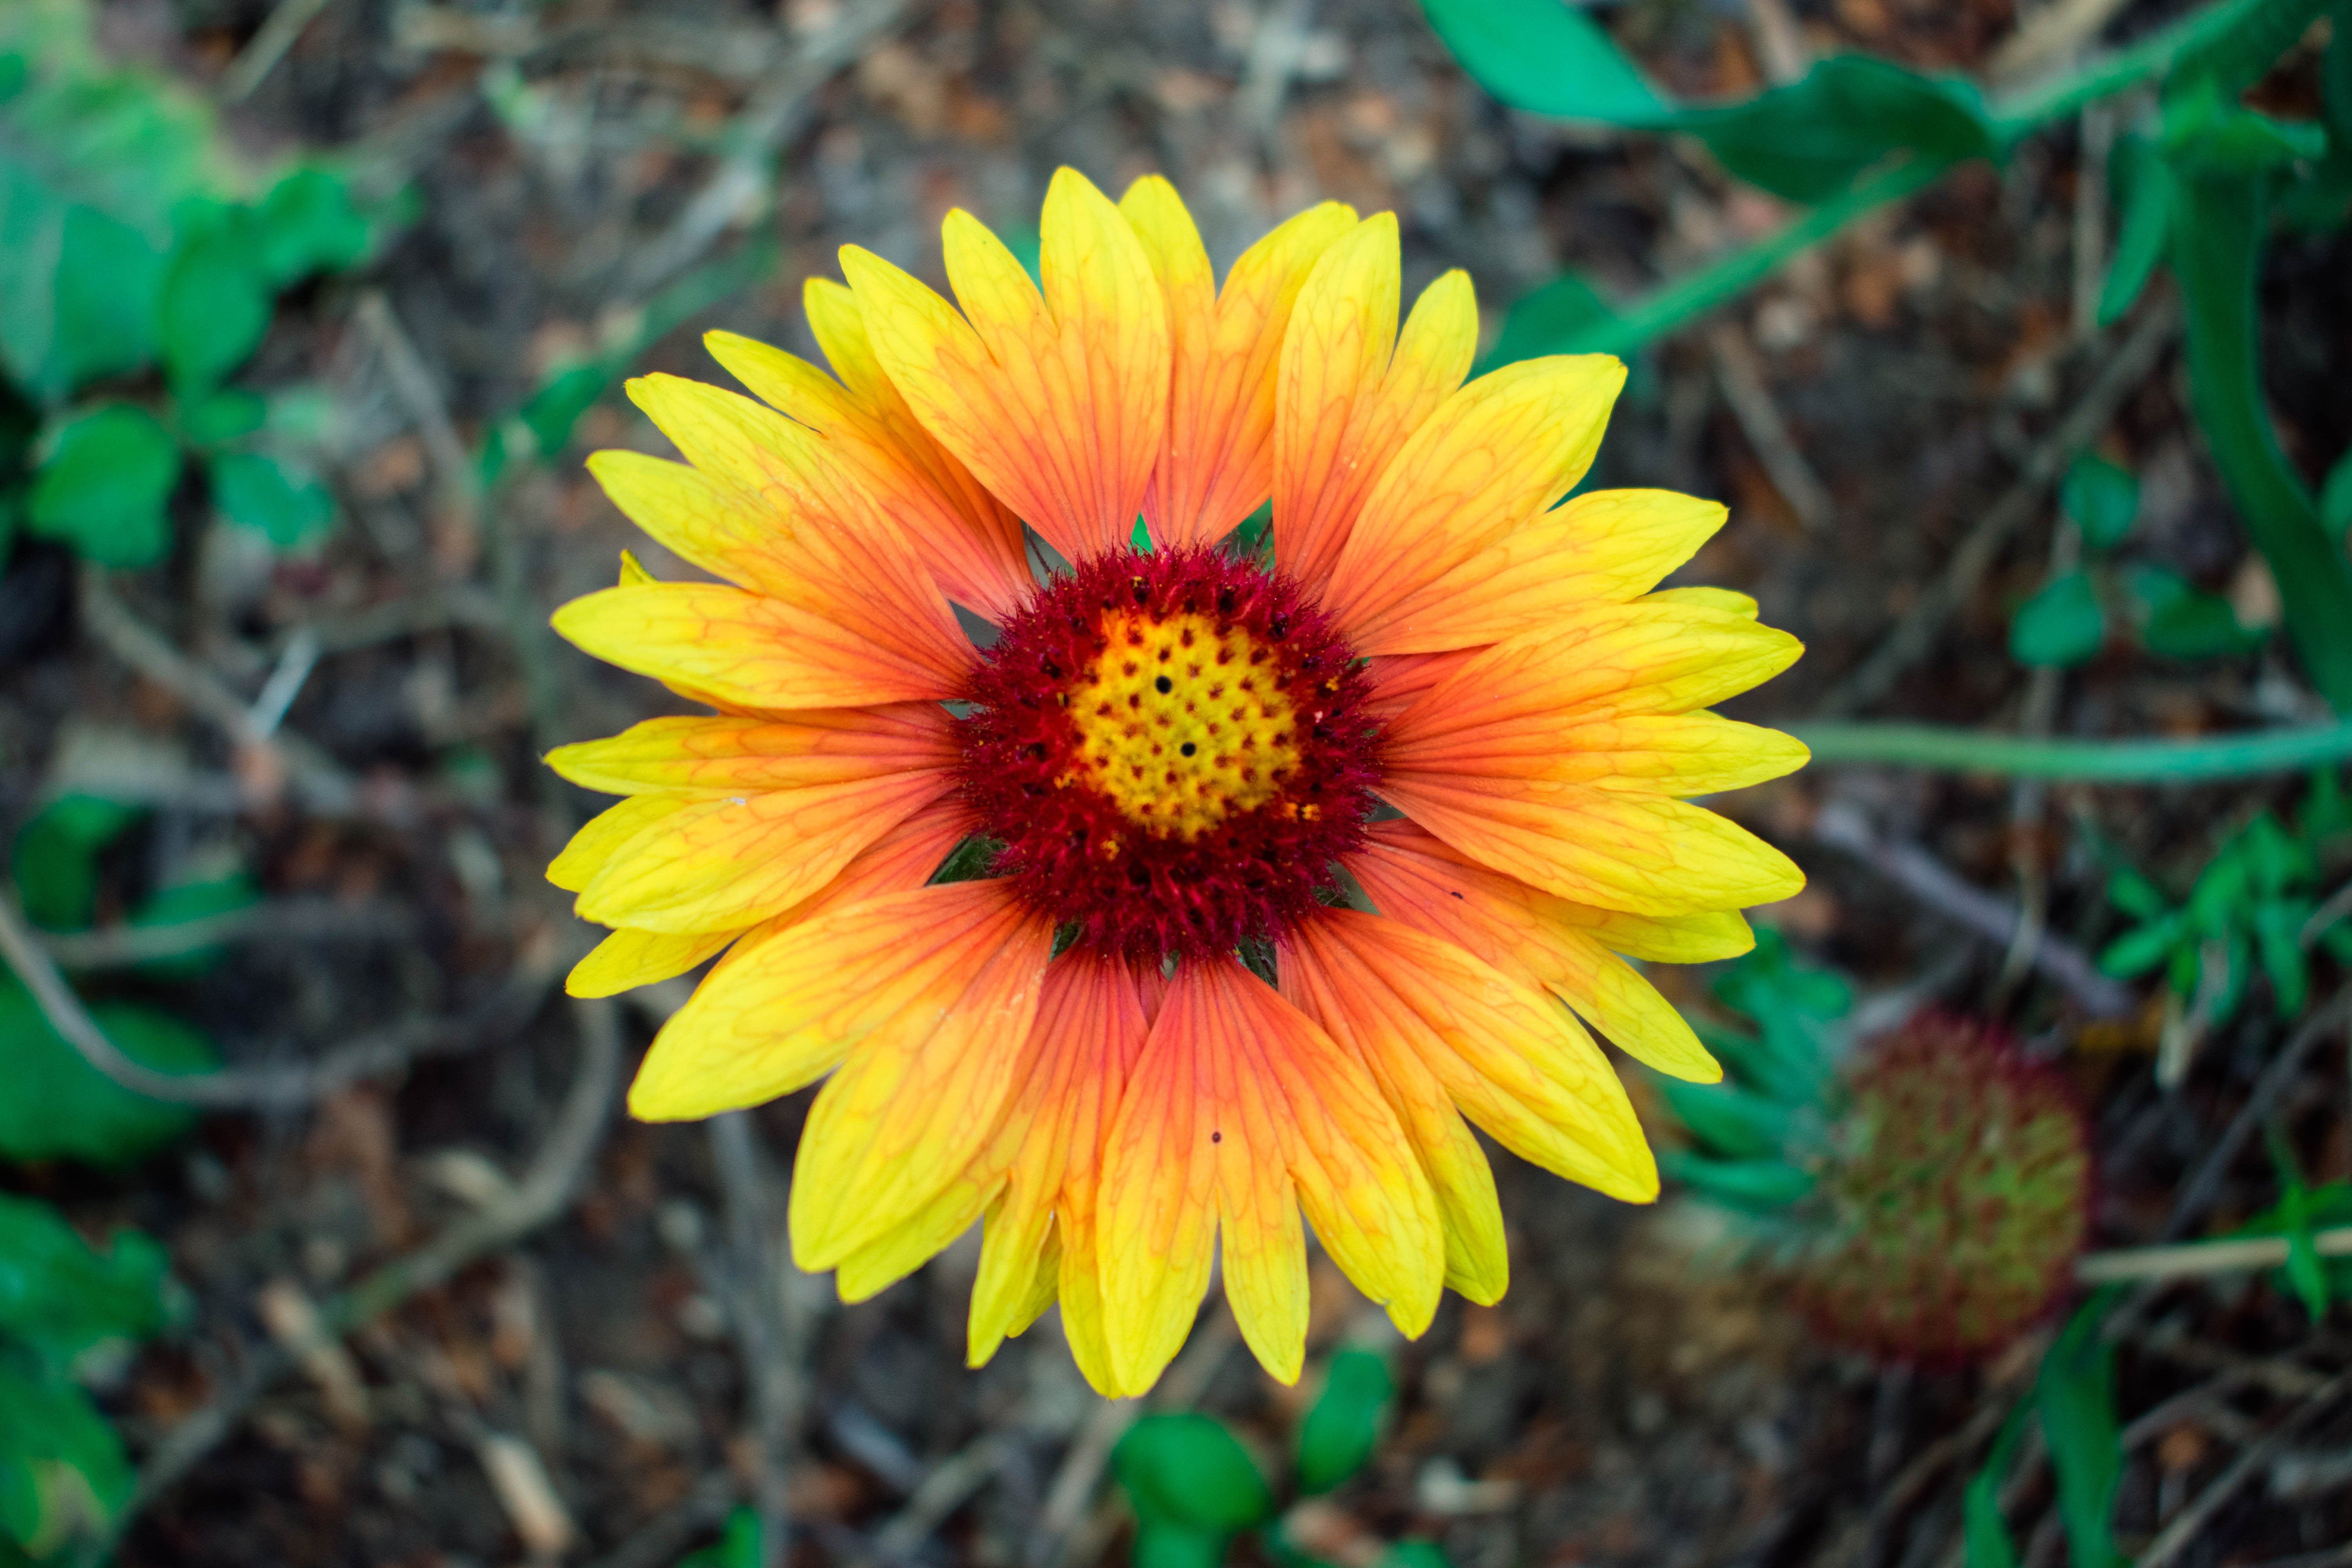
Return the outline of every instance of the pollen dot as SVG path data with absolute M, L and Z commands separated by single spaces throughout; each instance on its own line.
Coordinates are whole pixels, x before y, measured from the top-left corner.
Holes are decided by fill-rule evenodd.
M 1164 695 L 1172 691 L 1172 681 L 1169 676 L 1163 674 L 1156 678 L 1154 684 L 1155 689 L 1160 693 Z

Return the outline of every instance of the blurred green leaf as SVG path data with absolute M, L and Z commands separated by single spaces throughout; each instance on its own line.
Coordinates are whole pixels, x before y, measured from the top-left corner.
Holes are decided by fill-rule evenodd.
M 0 975 L 0 1078 L 11 1089 L 0 1098 L 0 1157 L 21 1162 L 68 1158 L 105 1168 L 127 1165 L 181 1136 L 194 1123 L 194 1110 L 128 1091 L 103 1076 L 52 1029 L 33 997 L 11 976 Z M 89 1005 L 89 1014 L 110 1040 L 133 1060 L 158 1071 L 197 1074 L 218 1067 L 218 1054 L 206 1037 L 173 1016 L 131 1004 L 102 1002 Z
M 1450 1561 L 1435 1542 L 1423 1539 L 1406 1539 L 1396 1542 L 1380 1561 L 1376 1568 L 1451 1568 Z
M 1298 1489 L 1307 1495 L 1327 1491 L 1353 1477 L 1373 1456 L 1397 1391 L 1385 1358 L 1368 1351 L 1349 1348 L 1335 1352 L 1327 1370 L 1323 1389 L 1301 1424 L 1297 1437 Z
M 306 474 L 290 473 L 283 461 L 258 453 L 232 451 L 211 458 L 206 468 L 214 504 L 229 522 L 263 535 L 279 552 L 292 552 L 311 543 L 331 530 L 337 514 L 333 497 L 321 483 Z
M 2321 521 L 2329 537 L 2339 548 L 2352 533 L 2352 451 L 2347 451 L 2336 464 L 2326 479 L 2320 499 Z
M 1705 1040 L 1741 1086 L 1789 1105 L 1816 1104 L 1830 1074 L 1832 1027 L 1852 1008 L 1852 987 L 1834 973 L 1800 964 L 1785 938 L 1769 927 L 1759 927 L 1754 950 L 1724 968 L 1712 987 L 1718 1001 L 1755 1021 L 1758 1035 L 1752 1040 L 1718 1030 L 1708 1030 Z
M 2132 472 L 2092 452 L 2077 456 L 2062 479 L 2059 495 L 2062 510 L 2078 527 L 2086 544 L 2097 549 L 2111 549 L 2124 541 L 2137 519 L 2139 506 L 2139 481 Z
M 55 1209 L 44 1204 L 0 1193 L 0 1333 L 26 1346 L 48 1372 L 63 1376 L 90 1347 L 110 1340 L 141 1340 L 162 1331 L 169 1316 L 164 1291 L 169 1262 L 162 1247 L 152 1238 L 135 1231 L 118 1232 L 104 1253 L 93 1250 Z
M 1035 225 L 1017 219 L 1003 226 L 999 231 L 1001 239 L 1034 281 L 1042 285 L 1042 233 Z
M 1573 340 L 1580 331 L 1613 318 L 1614 309 L 1581 274 L 1570 269 L 1517 299 L 1507 310 L 1499 335 L 1487 358 L 1489 364 L 1500 364 L 1554 352 L 1555 345 Z
M 1731 173 L 1786 200 L 1817 204 L 1843 191 L 1863 172 L 1895 152 L 1907 150 L 1942 163 L 1991 154 L 1995 132 L 1977 89 L 1962 79 L 1930 78 L 1874 56 L 1847 55 L 1819 60 L 1802 79 L 1727 109 L 1687 111 L 1677 123 L 1700 136 Z
M 2182 180 L 2182 220 L 2174 226 L 2171 262 L 2186 300 L 2192 406 L 2222 480 L 2280 589 L 2289 631 L 2313 683 L 2339 713 L 2352 712 L 2352 565 L 2320 524 L 2316 504 L 2280 447 L 2263 400 L 2255 288 L 2266 216 L 2262 183 L 2227 173 L 2196 173 Z
M 2125 574 L 2126 589 L 2139 610 L 2139 637 L 2149 651 L 2168 658 L 2189 661 L 2240 655 L 2260 647 L 2265 637 L 2242 626 L 2227 599 L 2199 590 L 2178 574 L 2148 563 L 2136 563 Z
M 1963 1518 L 1966 1568 L 2018 1568 L 2020 1559 L 2000 1504 L 2000 1494 L 2032 1411 L 2031 1402 L 2023 1402 L 2011 1414 L 1999 1433 L 1982 1468 L 1970 1478 L 1963 1492 Z
M 730 1513 L 719 1541 L 679 1560 L 678 1568 L 762 1568 L 762 1531 L 756 1510 L 740 1505 Z
M 78 205 L 66 209 L 55 285 L 56 362 L 65 385 L 78 385 L 99 377 L 137 370 L 154 357 L 156 309 L 166 265 L 165 253 L 141 231 L 94 208 Z
M 1256 1526 L 1272 1517 L 1275 1502 L 1265 1480 L 1247 1451 L 1223 1424 L 1204 1415 L 1190 1414 L 1145 1416 L 1128 1430 L 1113 1450 L 1112 1468 L 1139 1517 L 1150 1525 L 1172 1525 L 1186 1531 L 1228 1533 Z
M 2103 973 L 2126 980 L 2142 974 L 2166 962 L 2181 941 L 2182 924 L 2179 918 L 2168 916 L 2124 933 L 2101 952 L 2097 965 Z
M 181 457 L 170 432 L 147 411 L 129 405 L 112 405 L 69 418 L 53 432 L 47 456 L 35 477 L 26 513 L 33 533 L 65 542 L 85 559 L 110 566 L 138 567 L 157 563 L 167 554 L 172 538 L 167 506 L 180 477 Z
M 1145 1521 L 1139 1530 L 1132 1557 L 1133 1568 L 1218 1568 L 1224 1558 L 1227 1537 L 1223 1532 L 1194 1529 L 1160 1521 Z
M 36 1375 L 0 1358 L 0 1531 L 36 1560 L 62 1557 L 79 1542 L 101 1537 L 130 1497 L 136 1481 L 120 1439 L 82 1392 L 68 1381 Z
M 2105 639 L 2105 616 L 2095 584 L 2086 572 L 2078 569 L 2053 578 L 2020 607 L 2011 625 L 2010 646 L 2012 656 L 2021 663 L 2033 668 L 2079 666 L 2096 656 Z
M 1793 1115 L 1792 1106 L 1727 1084 L 1695 1084 L 1657 1075 L 1652 1083 L 1675 1117 L 1711 1154 L 1735 1160 L 1778 1157 L 1786 1150 Z
M 268 416 L 269 402 L 258 394 L 241 388 L 221 388 L 179 406 L 177 416 L 182 436 L 193 446 L 208 448 L 238 440 L 262 428 Z
M 2299 1015 L 2310 993 L 2309 969 L 2300 941 L 2301 928 L 2312 910 L 2307 900 L 2270 900 L 2254 907 L 2252 922 L 2260 963 L 2273 990 L 2277 1013 L 2284 1017 Z
M 23 910 L 32 924 L 48 931 L 68 931 L 87 929 L 94 916 L 98 888 L 98 856 L 143 814 L 139 807 L 95 796 L 66 795 L 44 807 L 20 826 L 12 847 L 11 868 Z
M 1662 1174 L 1723 1205 L 1752 1213 L 1766 1213 L 1799 1202 L 1811 1194 L 1815 1183 L 1811 1175 L 1777 1159 L 1718 1160 L 1681 1151 L 1661 1150 L 1657 1158 Z
M 194 879 L 160 889 L 131 913 L 127 923 L 135 928 L 151 929 L 169 927 L 247 909 L 258 901 L 259 895 L 250 878 L 239 869 L 226 875 Z M 207 972 L 217 964 L 224 950 L 215 944 L 171 958 L 150 961 L 138 966 L 140 973 L 158 979 L 191 978 Z
M 1625 125 L 1652 125 L 1672 118 L 1673 110 L 1591 16 L 1554 0 L 1423 0 L 1423 8 L 1433 29 L 1466 71 L 1503 102 L 1534 112 Z
M 2059 1514 L 2066 1533 L 2074 1568 L 2121 1568 L 2126 1560 L 2112 1540 L 2112 1514 L 2124 1458 L 2115 1405 L 2115 1349 L 2099 1335 L 2109 1300 L 2104 1293 L 2079 1309 L 2045 1354 L 2036 1385 L 2035 1398 L 2057 1481 Z
M 2132 132 L 2117 138 L 2110 155 L 2109 178 L 2121 215 L 2114 252 L 2097 305 L 2097 321 L 2103 327 L 2121 319 L 2137 300 L 2166 252 L 2175 207 L 2174 178 L 2163 154 L 2150 139 Z
M 210 387 L 245 363 L 268 332 L 275 295 L 248 226 L 233 214 L 223 214 L 217 222 L 201 229 L 178 247 L 164 277 L 158 310 L 158 339 L 162 359 L 172 382 L 184 392 Z
M 2111 877 L 2107 888 L 2107 898 L 2119 910 L 2143 921 L 2155 919 L 2170 912 L 2170 902 L 2160 888 L 2137 869 L 2125 865 L 2117 868 Z
M 262 270 L 271 282 L 282 289 L 315 272 L 342 270 L 362 259 L 372 240 L 371 226 L 352 200 L 347 183 L 338 175 L 319 168 L 299 168 L 283 176 L 265 196 L 257 210 Z

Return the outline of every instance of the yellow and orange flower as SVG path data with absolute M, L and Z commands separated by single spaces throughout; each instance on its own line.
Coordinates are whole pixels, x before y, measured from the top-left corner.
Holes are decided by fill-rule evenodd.
M 956 307 L 882 258 L 847 247 L 843 284 L 811 282 L 807 316 L 834 373 L 724 332 L 709 350 L 760 401 L 668 375 L 633 382 L 632 395 L 688 462 L 607 451 L 590 464 L 614 501 L 654 538 L 719 582 L 656 583 L 636 568 L 554 617 L 577 646 L 718 711 L 654 721 L 549 758 L 566 779 L 625 798 L 584 827 L 549 871 L 611 935 L 571 976 L 574 994 L 610 994 L 723 956 L 655 1040 L 629 1098 L 640 1118 L 694 1119 L 824 1080 L 800 1145 L 789 1206 L 795 1258 L 858 1300 L 907 1275 L 978 1220 L 984 1237 L 969 1333 L 975 1365 L 1058 1300 L 1076 1363 L 1106 1394 L 1147 1390 L 1185 1339 L 1218 1259 L 1244 1339 L 1276 1377 L 1299 1374 L 1307 1316 L 1306 1229 L 1408 1335 L 1426 1329 L 1445 1285 L 1485 1303 L 1506 1289 L 1504 1224 L 1475 1127 L 1543 1168 L 1633 1202 L 1655 1194 L 1655 1163 L 1594 1029 L 1659 1071 L 1712 1080 L 1717 1064 L 1626 959 L 1698 963 L 1750 946 L 1740 908 L 1790 896 L 1802 877 L 1783 856 L 1687 799 L 1779 776 L 1805 761 L 1793 740 L 1706 711 L 1790 664 L 1800 647 L 1735 593 L 1655 587 L 1723 522 L 1721 506 L 1660 490 L 1570 492 L 1590 466 L 1625 372 L 1607 355 L 1533 359 L 1468 382 L 1478 322 L 1467 279 L 1441 277 L 1402 324 L 1397 225 L 1328 203 L 1283 223 L 1217 280 L 1193 224 L 1166 181 L 1139 180 L 1117 205 L 1064 169 L 1044 205 L 1040 288 L 997 237 L 960 210 L 943 227 Z M 1272 562 L 1231 542 L 1270 499 Z M 976 647 L 950 605 L 994 626 Z

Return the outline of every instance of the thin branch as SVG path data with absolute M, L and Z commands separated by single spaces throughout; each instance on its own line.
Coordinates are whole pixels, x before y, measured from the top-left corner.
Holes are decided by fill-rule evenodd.
M 1817 814 L 1813 835 L 1819 842 L 1846 851 L 1897 882 L 1933 909 L 1991 943 L 2005 949 L 2015 940 L 2025 917 L 2014 905 L 1964 880 L 1919 847 L 1880 840 L 1856 809 L 1832 803 Z M 2131 1013 L 2136 1005 L 2131 992 L 2100 972 L 2086 952 L 2046 930 L 2032 943 L 2031 963 L 2089 1013 L 2100 1017 Z
M 1819 535 L 1829 528 L 1834 517 L 1835 502 L 1798 445 L 1770 389 L 1766 370 L 1742 326 L 1727 321 L 1709 330 L 1707 341 L 1718 383 L 1740 428 L 1773 485 L 1806 532 Z
M 354 904 L 330 898 L 296 898 L 261 902 L 209 915 L 157 925 L 119 925 L 70 933 L 38 933 L 38 940 L 57 964 L 70 970 L 91 970 L 131 966 L 185 956 L 233 942 L 268 939 L 394 938 L 413 931 L 415 921 L 383 901 Z
M 222 102 L 234 104 L 247 99 L 284 57 L 311 22 L 323 11 L 331 0 L 278 0 L 260 27 L 231 62 L 218 82 L 217 94 Z
M 1840 681 L 1822 703 L 1818 714 L 1824 718 L 1848 716 L 1882 698 L 1912 666 L 1929 652 L 1948 620 L 1970 596 L 2011 538 L 2031 520 L 2074 456 L 2095 441 L 2158 364 L 2182 324 L 2178 303 L 2168 295 L 2147 310 L 2126 341 L 2116 350 L 2074 407 L 2032 452 L 2015 483 L 1981 517 L 1950 557 L 1942 574 L 1921 593 L 1911 609 L 1871 655 Z
M 616 1011 L 610 1002 L 582 1000 L 572 1004 L 580 1032 L 579 1066 L 558 1117 L 524 1177 L 498 1202 L 459 1219 L 415 1252 L 382 1268 L 320 1306 L 316 1335 L 337 1340 L 451 1278 L 476 1261 L 514 1244 L 567 1210 L 602 1140 L 619 1074 L 621 1039 Z M 210 1405 L 173 1427 L 147 1459 L 131 1499 L 113 1525 L 117 1542 L 135 1519 L 225 1440 L 263 1392 L 297 1364 L 307 1345 L 272 1346 L 257 1352 L 234 1384 Z
M 422 1057 L 457 1050 L 512 1028 L 535 1013 L 565 963 L 556 942 L 532 944 L 493 999 L 463 1017 L 428 1019 L 391 1026 L 310 1063 L 194 1074 L 167 1073 L 147 1067 L 127 1055 L 105 1034 L 63 978 L 48 952 L 8 900 L 0 896 L 0 957 L 22 982 L 49 1024 L 90 1066 L 124 1089 L 166 1102 L 218 1109 L 278 1107 L 306 1104 L 351 1083 L 403 1068 Z
M 752 1498 L 760 1517 L 760 1568 L 779 1568 L 788 1560 L 791 1522 L 787 1486 L 804 1405 L 804 1386 L 781 1310 L 777 1262 L 771 1245 L 772 1221 L 768 1185 L 749 1110 L 714 1115 L 707 1123 L 714 1161 L 723 1191 L 731 1258 L 733 1311 L 751 1392 L 755 1476 Z
M 2267 1236 L 2109 1250 L 2086 1255 L 2076 1262 L 2076 1280 L 2087 1286 L 2141 1280 L 2169 1280 L 2282 1267 L 2290 1259 L 2290 1239 L 2284 1236 Z M 2314 1249 L 2322 1257 L 2352 1257 L 2352 1225 L 2313 1232 Z
M 439 517 L 446 532 L 437 542 L 446 560 L 469 561 L 478 535 L 480 499 L 477 470 L 466 445 L 458 436 L 436 381 L 380 289 L 369 290 L 361 297 L 354 312 L 355 321 L 374 342 L 396 396 L 408 411 L 427 449 L 439 493 Z

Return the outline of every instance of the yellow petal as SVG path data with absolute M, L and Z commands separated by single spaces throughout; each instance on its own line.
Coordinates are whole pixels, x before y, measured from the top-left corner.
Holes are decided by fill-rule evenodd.
M 1481 377 L 1448 397 L 1381 467 L 1330 575 L 1322 605 L 1351 637 L 1387 616 L 1405 599 L 1539 518 L 1571 489 L 1591 463 L 1625 372 L 1611 355 L 1549 356 L 1513 363 Z
M 1165 302 L 1142 246 L 1118 209 L 1082 176 L 1066 167 L 1053 177 L 1041 222 L 1042 293 L 1002 242 L 966 212 L 950 213 L 941 230 L 947 268 L 964 316 L 903 271 L 854 246 L 842 251 L 843 268 L 862 306 L 874 353 L 929 432 L 1063 554 L 1076 560 L 1126 545 L 1165 434 L 1171 368 Z
M 1525 632 L 1549 630 L 1563 616 L 1589 605 L 1622 603 L 1647 593 L 1718 530 L 1727 513 L 1720 504 L 1662 490 L 1610 490 L 1581 495 L 1533 518 L 1451 568 L 1430 577 L 1384 608 L 1359 616 L 1349 627 L 1350 646 L 1362 654 L 1429 653 L 1495 643 Z
M 803 710 L 787 718 L 672 717 L 643 721 L 616 737 L 556 748 L 545 760 L 561 776 L 585 788 L 618 794 L 739 795 L 835 783 L 905 772 L 951 769 L 959 757 L 943 710 L 933 705 Z
M 1277 370 L 1273 511 L 1276 560 L 1284 571 L 1313 587 L 1328 577 L 1383 465 L 1461 383 L 1475 357 L 1478 330 L 1475 298 L 1465 273 L 1442 275 L 1418 300 L 1400 341 L 1396 325 L 1401 292 L 1398 230 L 1393 214 L 1378 214 L 1330 246 L 1317 262 L 1293 310 Z
M 551 884 L 575 894 L 584 889 L 620 848 L 656 824 L 673 816 L 689 803 L 675 797 L 646 796 L 625 800 L 599 814 L 578 830 L 545 873 Z
M 1549 727 L 1517 723 L 1459 727 L 1434 733 L 1422 725 L 1397 726 L 1407 732 L 1390 737 L 1383 760 L 1393 773 L 1491 779 L 1541 780 L 1675 796 L 1701 795 L 1742 788 L 1794 772 L 1810 759 L 1808 748 L 1785 733 L 1700 712 L 1676 715 L 1642 714 L 1578 722 L 1571 717 Z
M 1358 223 L 1351 208 L 1326 202 L 1285 222 L 1245 251 L 1233 268 L 1220 294 L 1200 235 L 1172 185 L 1156 174 L 1137 181 L 1120 200 L 1120 208 L 1141 241 L 1167 297 L 1172 355 L 1171 394 L 1166 441 L 1143 505 L 1152 539 L 1161 548 L 1219 539 L 1237 526 L 1266 499 L 1272 483 L 1276 379 L 1284 333 L 1295 301 L 1317 259 Z
M 740 930 L 675 933 L 621 929 L 612 932 L 571 971 L 564 984 L 567 994 L 585 998 L 605 997 L 680 974 L 718 952 L 741 934 Z
M 1567 1014 L 1532 990 L 1454 945 L 1385 918 L 1350 910 L 1333 910 L 1292 930 L 1287 944 L 1312 956 L 1314 984 L 1346 1017 L 1364 1050 L 1422 1062 L 1471 1120 L 1525 1159 L 1609 1194 L 1631 1201 L 1649 1201 L 1658 1192 L 1655 1165 L 1622 1086 L 1597 1047 Z

